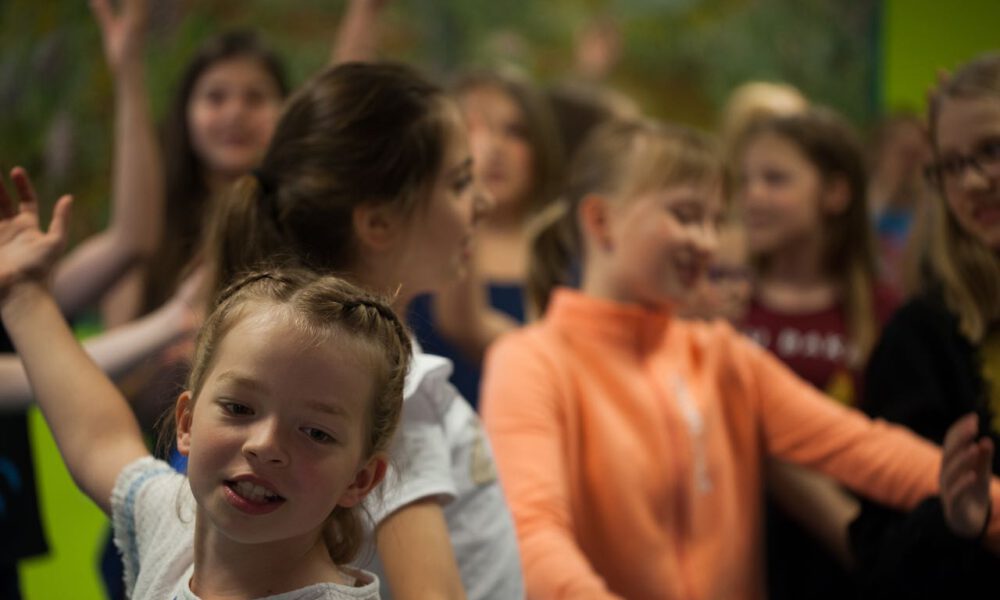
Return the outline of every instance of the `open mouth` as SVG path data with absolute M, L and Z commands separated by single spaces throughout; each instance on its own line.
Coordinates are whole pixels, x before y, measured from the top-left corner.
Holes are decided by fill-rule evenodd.
M 268 488 L 247 480 L 233 481 L 229 480 L 224 482 L 224 488 L 226 499 L 236 508 L 249 514 L 262 514 L 273 511 L 284 503 L 286 499 Z

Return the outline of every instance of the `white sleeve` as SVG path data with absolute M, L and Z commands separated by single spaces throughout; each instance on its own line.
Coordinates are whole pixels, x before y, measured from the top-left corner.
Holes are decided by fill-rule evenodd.
M 424 381 L 413 395 L 404 401 L 402 418 L 390 452 L 390 467 L 384 483 L 372 498 L 368 506 L 371 516 L 376 526 L 388 516 L 401 508 L 418 500 L 433 497 L 443 505 L 452 501 L 457 495 L 456 485 L 453 479 L 451 453 L 444 425 L 444 416 L 441 412 L 442 404 L 436 396 L 448 392 L 450 387 L 446 381 Z
M 114 541 L 123 560 L 126 595 L 131 596 L 136 583 L 140 567 L 158 541 L 174 538 L 180 524 L 180 495 L 187 484 L 186 477 L 173 470 L 167 463 L 148 456 L 137 460 L 125 467 L 117 477 L 111 500 Z

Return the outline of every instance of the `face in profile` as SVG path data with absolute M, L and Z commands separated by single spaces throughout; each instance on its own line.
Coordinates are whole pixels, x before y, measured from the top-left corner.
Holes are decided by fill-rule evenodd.
M 250 56 L 219 61 L 206 69 L 196 81 L 187 105 L 187 119 L 191 143 L 195 153 L 209 173 L 229 178 L 244 174 L 254 167 L 262 158 L 272 135 L 282 107 L 281 91 L 277 83 L 260 62 Z
M 421 291 L 432 291 L 454 282 L 466 273 L 473 256 L 473 247 L 477 225 L 491 208 L 490 199 L 474 175 L 474 162 L 466 129 L 456 108 L 448 102 L 445 109 L 445 123 L 446 141 L 441 167 L 429 187 L 429 193 L 423 204 L 416 207 L 406 228 L 406 236 L 401 250 L 404 274 L 408 280 L 408 286 Z
M 945 98 L 942 102 L 936 125 L 936 172 L 952 215 L 965 233 L 977 239 L 996 252 L 1000 252 L 1000 96 L 969 98 Z

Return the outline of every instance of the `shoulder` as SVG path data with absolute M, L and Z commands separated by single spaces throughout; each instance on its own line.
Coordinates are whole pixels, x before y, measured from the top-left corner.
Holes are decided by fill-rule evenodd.
M 892 316 L 885 325 L 883 336 L 883 340 L 893 340 L 898 338 L 911 339 L 917 338 L 926 340 L 937 339 L 956 338 L 960 336 L 956 317 L 949 311 L 940 295 L 935 292 L 928 292 L 913 298 L 901 306 Z
M 186 555 L 190 553 L 194 519 L 194 502 L 185 476 L 176 472 L 166 463 L 147 456 L 127 465 L 119 475 L 112 493 L 112 520 L 114 528 L 114 542 L 122 556 L 125 569 L 126 590 L 133 591 L 141 574 L 145 580 L 151 578 L 145 576 L 147 561 L 161 562 L 162 568 L 178 575 L 189 562 Z

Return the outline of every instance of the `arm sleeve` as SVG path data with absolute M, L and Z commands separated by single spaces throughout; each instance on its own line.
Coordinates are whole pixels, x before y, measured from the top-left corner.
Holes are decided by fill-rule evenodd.
M 501 480 L 514 518 L 521 554 L 528 597 L 534 599 L 615 599 L 575 542 L 569 497 L 570 491 L 567 457 L 564 451 L 567 425 L 561 406 L 569 400 L 560 388 L 555 366 L 540 349 L 530 344 L 530 338 L 520 333 L 501 338 L 488 352 L 481 391 L 481 401 L 484 423 L 492 443 Z
M 440 388 L 432 382 L 424 382 L 413 395 L 405 399 L 401 421 L 391 451 L 390 469 L 380 498 L 376 498 L 368 505 L 372 520 L 377 524 L 396 511 L 416 501 L 432 497 L 443 505 L 452 501 L 458 495 L 451 470 L 451 456 L 443 424 L 443 417 L 439 412 L 439 403 L 435 402 L 432 394 L 449 392 L 451 388 L 442 382 Z M 457 397 L 454 401 L 464 401 Z
M 937 495 L 941 456 L 939 448 L 902 427 L 879 420 L 872 421 L 860 412 L 829 401 L 819 392 L 800 380 L 775 358 L 747 344 L 748 352 L 755 354 L 751 360 L 755 380 L 757 408 L 768 453 L 784 460 L 816 469 L 834 478 L 857 493 L 891 507 L 910 510 L 927 497 Z M 995 543 L 1000 539 L 1000 483 L 995 476 L 991 485 L 993 512 L 986 537 Z
M 123 559 L 126 594 L 131 595 L 135 587 L 140 567 L 162 545 L 179 540 L 175 531 L 180 520 L 179 494 L 186 483 L 186 478 L 175 471 L 166 463 L 147 456 L 127 465 L 118 476 L 112 494 L 111 502 L 115 544 Z M 193 526 L 194 516 L 192 512 L 189 517 Z

